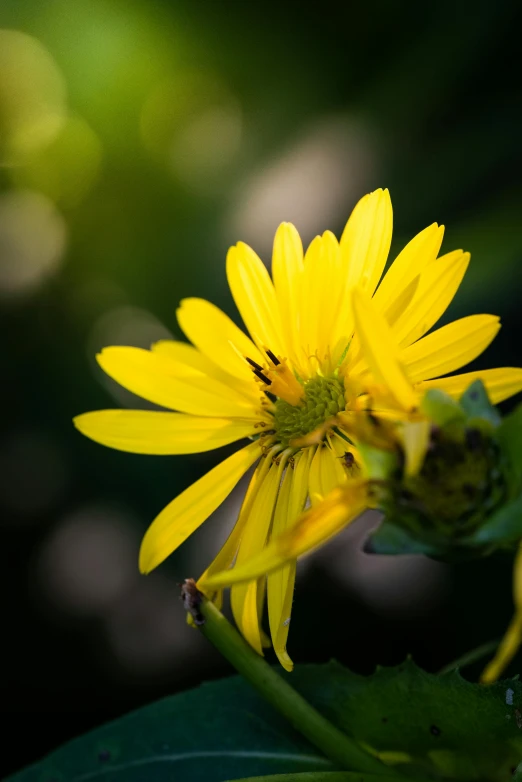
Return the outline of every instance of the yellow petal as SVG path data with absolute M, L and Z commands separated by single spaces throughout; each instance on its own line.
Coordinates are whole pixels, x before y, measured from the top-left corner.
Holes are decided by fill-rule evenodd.
M 272 281 L 265 266 L 253 250 L 245 244 L 241 242 L 228 251 L 226 264 L 228 281 L 235 302 L 244 322 L 250 333 L 254 338 L 258 337 L 263 343 L 262 347 L 266 347 L 277 355 L 287 355 L 283 338 L 278 305 Z
M 353 303 L 356 329 L 365 359 L 377 382 L 385 386 L 403 409 L 410 410 L 416 406 L 417 398 L 399 360 L 399 350 L 390 328 L 381 313 L 377 311 L 368 297 L 357 288 L 353 292 Z
M 181 305 L 177 311 L 179 325 L 187 337 L 201 352 L 205 356 L 224 370 L 232 375 L 241 379 L 253 381 L 252 371 L 243 357 L 247 356 L 259 363 L 263 363 L 263 358 L 254 344 L 233 322 L 228 316 L 217 307 L 204 299 L 194 298 L 182 299 Z
M 346 291 L 358 285 L 369 295 L 373 294 L 383 272 L 391 242 L 393 218 L 391 201 L 388 190 L 379 189 L 363 197 L 354 208 L 345 228 L 340 241 L 343 267 L 346 275 Z
M 331 448 L 325 445 L 324 447 L 318 447 L 311 463 L 309 477 L 309 495 L 314 506 L 332 491 L 337 486 L 345 482 L 346 476 L 341 460 Z
M 100 444 L 116 449 L 133 453 L 162 455 L 196 453 L 212 450 L 235 441 L 258 433 L 252 422 L 242 422 L 238 420 L 191 416 L 181 413 L 135 410 L 101 410 L 87 413 L 74 418 L 74 424 L 81 433 Z
M 383 313 L 391 307 L 398 296 L 426 266 L 430 262 L 436 259 L 441 245 L 445 228 L 434 223 L 415 236 L 403 249 L 391 265 L 373 297 L 375 305 L 379 311 Z
M 281 318 L 281 324 L 287 339 L 287 345 L 291 362 L 297 365 L 301 347 L 299 328 L 300 319 L 299 292 L 303 267 L 303 249 L 300 237 L 294 226 L 289 223 L 282 223 L 277 230 L 274 241 L 272 260 L 272 275 Z
M 196 415 L 224 417 L 244 417 L 253 419 L 259 417 L 253 404 L 235 391 L 212 377 L 201 374 L 187 374 L 180 377 L 178 364 L 163 354 L 132 347 L 110 347 L 104 349 L 97 357 L 98 363 L 107 374 L 127 389 L 149 401 L 165 407 Z
M 269 624 L 274 650 L 282 666 L 288 671 L 293 670 L 293 663 L 286 650 L 290 621 L 296 570 L 296 562 L 292 561 L 268 575 L 267 583 Z M 303 510 L 307 495 L 308 474 L 310 465 L 312 449 L 296 454 L 294 468 L 287 468 L 279 494 L 270 537 L 275 539 L 294 523 Z
M 274 644 L 274 650 L 281 664 L 286 670 L 291 671 L 294 666 L 286 650 L 286 638 L 283 644 L 275 642 L 280 628 L 287 629 L 289 624 L 295 576 L 295 562 L 268 575 L 267 581 L 268 613 L 270 631 Z M 288 518 L 288 503 L 292 480 L 292 471 L 289 467 L 285 472 L 277 500 L 271 532 L 271 536 L 277 536 L 286 529 Z
M 262 454 L 262 448 L 258 441 L 247 446 L 226 459 L 176 497 L 156 518 L 147 531 L 141 545 L 139 562 L 140 572 L 147 573 L 156 567 L 167 557 L 207 519 L 225 499 L 243 475 Z
M 213 378 L 219 382 L 221 387 L 232 388 L 235 396 L 243 396 L 257 407 L 260 400 L 259 388 L 251 372 L 241 378 L 232 375 L 216 364 L 192 345 L 186 342 L 171 340 L 161 340 L 151 345 L 152 352 L 156 353 L 176 363 L 176 376 L 181 378 L 203 376 Z M 244 359 L 236 353 L 238 360 L 245 363 Z M 228 342 L 227 347 L 236 352 Z
M 498 679 L 514 657 L 520 647 L 522 640 L 522 611 L 516 613 L 509 626 L 497 650 L 494 658 L 488 664 L 481 675 L 481 681 L 484 683 L 492 683 Z
M 330 357 L 331 350 L 337 342 L 337 331 L 341 320 L 344 328 L 349 328 L 345 322 L 348 318 L 353 329 L 353 320 L 350 313 L 340 312 L 340 301 L 343 283 L 340 248 L 337 239 L 329 230 L 321 236 L 316 236 L 306 252 L 302 277 L 301 298 L 300 308 L 305 315 L 302 319 L 300 327 L 300 339 L 309 368 L 309 374 L 316 374 L 318 367 L 323 365 Z
M 274 461 L 270 466 L 253 500 L 247 522 L 245 526 L 234 568 L 228 572 L 232 572 L 246 561 L 262 551 L 267 539 L 276 503 L 284 463 L 277 466 Z M 260 587 L 260 583 L 256 580 L 249 583 L 236 586 L 231 593 L 231 605 L 234 618 L 242 634 L 248 642 L 258 653 L 262 654 L 263 642 L 261 636 L 258 609 L 258 591 Z M 207 585 L 212 583 L 212 579 L 207 579 Z
M 490 683 L 498 679 L 515 655 L 520 647 L 522 640 L 522 545 L 518 550 L 514 565 L 513 580 L 513 595 L 515 606 L 515 614 L 506 633 L 499 646 L 493 659 L 486 667 L 481 676 L 481 681 L 485 683 Z
M 439 319 L 451 302 L 455 295 L 467 269 L 470 257 L 468 253 L 458 250 L 439 258 L 429 263 L 421 274 L 417 291 L 409 306 L 393 325 L 393 329 L 397 342 L 403 347 L 410 345 L 425 334 Z
M 405 457 L 405 474 L 408 476 L 416 475 L 421 468 L 429 445 L 431 425 L 429 421 L 420 421 L 416 422 L 407 422 L 397 430 L 402 441 Z
M 350 481 L 337 488 L 320 503 L 302 515 L 296 523 L 278 538 L 271 541 L 263 551 L 241 566 L 216 575 L 208 582 L 213 586 L 223 586 L 248 581 L 273 571 L 288 562 L 296 559 L 300 556 L 313 550 L 336 534 L 349 523 L 359 516 L 368 505 L 366 483 L 362 481 Z
M 174 340 L 161 340 L 151 345 L 151 350 L 176 363 L 177 367 L 176 376 L 181 377 L 189 377 L 200 374 L 208 375 L 214 377 L 222 382 L 224 377 L 227 377 L 226 373 L 220 371 L 219 367 L 211 361 L 197 349 L 192 345 L 188 343 Z
M 231 567 L 236 557 L 242 535 L 248 519 L 253 500 L 267 472 L 269 464 L 268 459 L 264 459 L 256 468 L 251 479 L 243 500 L 238 518 L 226 541 L 215 558 L 199 579 L 197 583 L 199 589 L 220 608 L 222 604 L 222 589 L 214 592 L 206 587 L 206 580 L 216 573 Z
M 453 322 L 424 337 L 401 351 L 401 361 L 405 367 L 408 376 L 412 383 L 441 376 L 454 371 L 469 363 L 482 353 L 494 339 L 500 328 L 499 318 L 492 315 L 473 315 Z
M 458 400 L 469 386 L 478 379 L 483 382 L 492 404 L 498 404 L 522 390 L 522 368 L 496 368 L 492 369 L 466 373 L 453 376 L 420 382 L 415 385 L 415 389 L 423 395 L 429 388 L 437 388 L 442 390 Z

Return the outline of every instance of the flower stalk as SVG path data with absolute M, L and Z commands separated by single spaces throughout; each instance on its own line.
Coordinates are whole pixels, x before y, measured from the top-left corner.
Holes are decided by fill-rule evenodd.
M 205 621 L 198 621 L 197 625 L 202 633 L 251 685 L 303 735 L 337 766 L 348 770 L 372 773 L 387 780 L 393 778 L 399 780 L 402 776 L 383 764 L 379 759 L 367 753 L 351 738 L 335 727 L 274 671 L 272 667 L 249 646 L 218 609 L 201 594 L 201 602 L 198 607 L 198 613 Z

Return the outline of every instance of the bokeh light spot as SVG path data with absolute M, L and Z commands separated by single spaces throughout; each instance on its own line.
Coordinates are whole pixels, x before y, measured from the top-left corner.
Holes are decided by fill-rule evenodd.
M 52 57 L 39 41 L 24 33 L 14 30 L 0 29 L 0 164 L 11 165 L 22 163 L 28 155 L 50 143 L 60 131 L 66 116 L 66 90 L 64 80 Z
M 376 527 L 382 516 L 374 511 L 366 511 L 361 518 L 341 532 L 336 538 L 313 555 L 344 588 L 348 587 L 365 603 L 378 613 L 389 616 L 402 617 L 420 616 L 435 609 L 446 597 L 450 588 L 450 571 L 449 566 L 431 559 L 414 555 L 380 556 L 365 553 L 362 549 L 370 531 Z
M 173 338 L 169 331 L 152 313 L 140 308 L 129 306 L 123 306 L 111 310 L 100 316 L 93 326 L 87 342 L 87 355 L 94 373 L 120 405 L 141 409 L 153 409 L 155 406 L 136 396 L 111 379 L 108 375 L 101 371 L 95 359 L 96 354 L 105 347 L 114 345 L 138 347 L 148 349 L 156 341 Z
M 125 598 L 118 603 L 104 621 L 106 631 L 111 648 L 120 665 L 133 673 L 144 674 L 181 666 L 192 655 L 202 640 L 199 634 L 190 630 L 186 622 L 186 616 L 180 601 L 180 588 L 178 584 L 157 574 L 141 578 Z
M 347 219 L 352 202 L 370 188 L 377 154 L 370 128 L 349 118 L 335 116 L 330 118 L 324 118 L 310 127 L 281 155 L 263 166 L 240 185 L 235 198 L 235 205 L 225 227 L 227 242 L 235 242 L 239 238 L 249 243 L 259 252 L 266 256 L 270 253 L 275 230 L 282 221 L 289 221 L 295 224 L 306 244 L 317 234 Z
M 67 231 L 65 221 L 52 202 L 44 195 L 30 191 L 12 191 L 0 196 L 0 296 L 9 296 L 28 293 L 32 291 L 57 270 L 62 259 L 66 245 Z
M 242 135 L 242 114 L 238 101 L 215 74 L 203 70 L 193 69 L 178 72 L 175 78 L 160 84 L 152 91 L 143 108 L 141 119 L 141 130 L 144 143 L 151 155 L 169 168 L 177 179 L 198 194 L 204 195 L 222 191 L 223 184 L 221 178 L 232 166 L 241 147 Z
M 76 511 L 62 521 L 45 542 L 39 564 L 40 580 L 49 599 L 60 608 L 79 614 L 100 615 L 110 609 L 112 605 L 126 593 L 139 576 L 137 563 L 139 540 L 134 530 L 134 519 L 128 514 L 120 510 L 103 506 L 89 506 Z

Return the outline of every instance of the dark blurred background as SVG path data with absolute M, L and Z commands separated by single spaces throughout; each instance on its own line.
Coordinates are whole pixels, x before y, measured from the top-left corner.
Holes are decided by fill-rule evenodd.
M 1 611 L 2 775 L 34 760 L 72 736 L 156 698 L 230 672 L 226 664 L 184 620 L 177 581 L 199 575 L 218 548 L 239 504 L 242 487 L 157 573 L 140 578 L 136 563 L 140 538 L 152 518 L 178 492 L 222 458 L 222 453 L 167 458 L 123 454 L 93 444 L 74 431 L 70 418 L 83 411 L 114 406 L 140 406 L 140 402 L 104 377 L 93 359 L 100 347 L 116 343 L 143 346 L 170 335 L 180 338 L 174 311 L 182 296 L 206 296 L 237 318 L 226 283 L 224 263 L 227 247 L 242 238 L 269 261 L 273 232 L 281 220 L 294 221 L 306 242 L 327 228 L 340 232 L 357 198 L 376 187 L 390 187 L 395 215 L 394 251 L 433 220 L 448 226 L 443 249 L 470 249 L 472 265 L 445 320 L 480 311 L 500 314 L 505 327 L 477 366 L 521 365 L 522 163 L 521 159 L 520 12 L 517 2 L 394 2 L 250 3 L 210 0 L 0 0 L 0 325 L 2 337 L 2 432 L 0 441 Z M 419 558 L 372 558 L 359 553 L 360 539 L 371 518 L 301 565 L 288 650 L 297 662 L 338 659 L 360 673 L 370 673 L 376 664 L 398 664 L 407 653 L 432 672 L 470 648 L 501 635 L 511 614 L 511 557 L 498 557 L 454 569 Z

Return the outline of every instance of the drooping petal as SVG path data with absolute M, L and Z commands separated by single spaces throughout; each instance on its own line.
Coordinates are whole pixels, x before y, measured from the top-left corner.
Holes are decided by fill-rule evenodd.
M 343 267 L 346 275 L 346 290 L 350 291 L 354 286 L 358 286 L 370 296 L 372 296 L 379 281 L 385 266 L 391 242 L 393 221 L 392 206 L 388 190 L 378 189 L 362 198 L 355 207 L 344 229 L 340 242 Z
M 313 506 L 321 501 L 336 487 L 346 481 L 346 474 L 342 466 L 341 460 L 337 456 L 335 452 L 328 446 L 323 447 L 319 446 L 316 451 L 312 460 L 310 468 L 309 481 L 309 495 Z
M 377 382 L 385 387 L 403 409 L 410 410 L 416 406 L 417 398 L 401 364 L 399 358 L 399 350 L 390 328 L 381 313 L 376 310 L 371 301 L 362 291 L 356 288 L 353 292 L 353 304 L 356 328 L 364 357 Z
M 517 611 L 514 616 L 497 650 L 494 658 L 485 668 L 481 676 L 481 681 L 486 684 L 494 682 L 500 677 L 515 655 L 520 647 L 522 640 L 522 611 Z
M 262 347 L 266 347 L 277 355 L 286 355 L 278 304 L 273 284 L 266 268 L 255 252 L 247 245 L 241 242 L 228 251 L 226 263 L 227 277 L 234 300 L 244 322 L 254 340 L 258 339 L 262 341 Z
M 394 301 L 411 282 L 426 266 L 430 262 L 436 259 L 443 239 L 444 227 L 434 223 L 415 236 L 403 249 L 391 265 L 380 284 L 373 298 L 375 305 L 380 312 L 384 313 L 392 306 Z
M 277 230 L 274 240 L 272 260 L 272 274 L 281 320 L 281 324 L 285 333 L 289 357 L 293 364 L 298 365 L 298 357 L 301 351 L 301 343 L 299 330 L 301 314 L 299 293 L 303 268 L 303 248 L 299 234 L 294 226 L 290 223 L 282 223 Z
M 453 322 L 424 337 L 408 347 L 401 352 L 401 360 L 406 369 L 409 378 L 413 383 L 445 375 L 454 371 L 469 363 L 482 353 L 494 339 L 500 328 L 499 317 L 491 315 L 473 315 Z
M 459 399 L 469 386 L 476 380 L 482 380 L 492 404 L 498 404 L 522 390 L 522 368 L 497 368 L 492 369 L 466 373 L 453 376 L 420 382 L 415 385 L 415 390 L 423 394 L 431 388 L 438 388 L 444 391 L 454 398 Z
M 264 548 L 269 532 L 276 503 L 284 463 L 282 459 L 279 465 L 272 463 L 253 500 L 246 525 L 242 536 L 235 566 L 230 573 Z M 234 618 L 243 636 L 258 653 L 262 654 L 263 645 L 260 627 L 258 609 L 258 592 L 260 585 L 257 579 L 248 583 L 235 586 L 231 593 L 231 605 Z M 213 581 L 209 578 L 207 585 Z
M 82 434 L 103 445 L 131 453 L 159 455 L 196 453 L 212 450 L 260 432 L 252 422 L 235 419 L 228 419 L 190 416 L 183 413 L 115 409 L 95 411 L 80 415 L 73 419 L 76 427 Z
M 259 418 L 259 414 L 253 404 L 232 388 L 207 375 L 186 373 L 180 378 L 178 364 L 163 354 L 132 347 L 110 347 L 104 349 L 97 357 L 98 363 L 107 374 L 127 389 L 149 401 L 168 408 L 195 415 L 225 417 Z
M 439 258 L 429 263 L 420 276 L 419 285 L 411 303 L 393 325 L 393 331 L 397 341 L 402 347 L 406 347 L 420 338 L 436 323 L 452 301 L 461 283 L 470 260 L 470 254 L 458 250 Z
M 234 377 L 253 382 L 251 369 L 243 357 L 247 356 L 258 363 L 263 362 L 263 358 L 254 344 L 233 322 L 222 310 L 206 300 L 198 298 L 188 298 L 182 300 L 177 312 L 178 323 L 187 337 L 201 352 L 205 356 Z
M 291 561 L 268 575 L 267 583 L 269 623 L 274 650 L 282 666 L 290 672 L 293 667 L 293 663 L 286 650 L 290 621 L 296 570 L 296 561 Z M 296 455 L 294 468 L 287 467 L 279 495 L 271 532 L 271 538 L 276 538 L 295 522 L 304 508 L 308 491 L 308 475 L 313 449 L 308 449 Z
M 214 559 L 197 582 L 198 588 L 211 599 L 219 609 L 222 604 L 222 589 L 215 592 L 206 588 L 206 581 L 214 574 L 231 567 L 236 557 L 243 532 L 248 519 L 253 500 L 266 475 L 270 462 L 265 458 L 256 468 L 246 491 L 237 520 L 226 541 Z
M 288 630 L 291 613 L 291 608 L 295 578 L 296 563 L 292 562 L 268 575 L 267 581 L 268 615 L 270 632 L 274 645 L 274 650 L 282 666 L 288 671 L 293 670 L 293 663 L 286 650 L 286 636 L 281 644 L 280 628 Z M 292 483 L 293 472 L 289 467 L 285 472 L 277 500 L 272 527 L 272 536 L 276 537 L 286 529 L 288 521 L 288 506 Z M 279 641 L 276 640 L 279 634 Z
M 272 540 L 262 552 L 241 566 L 215 575 L 208 583 L 213 586 L 222 586 L 250 581 L 265 573 L 269 573 L 285 564 L 313 550 L 329 539 L 361 514 L 367 506 L 367 487 L 364 481 L 355 480 L 347 482 L 333 491 L 321 502 L 301 516 L 297 522 L 277 539 Z
M 154 520 L 144 536 L 140 549 L 139 566 L 141 572 L 147 573 L 154 569 L 194 532 L 225 499 L 243 475 L 262 454 L 262 448 L 259 442 L 254 442 L 230 456 L 203 476 L 174 499 Z
M 520 647 L 522 640 L 522 544 L 518 550 L 515 560 L 513 575 L 513 596 L 515 607 L 515 614 L 506 633 L 499 646 L 493 659 L 486 667 L 481 676 L 481 681 L 485 683 L 490 683 L 496 681 L 509 664 Z

